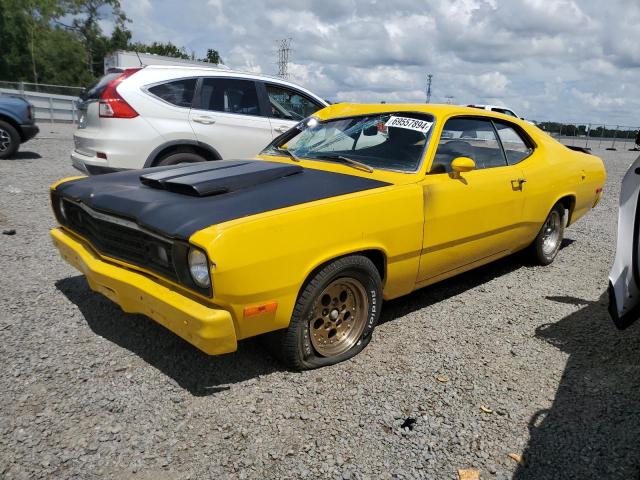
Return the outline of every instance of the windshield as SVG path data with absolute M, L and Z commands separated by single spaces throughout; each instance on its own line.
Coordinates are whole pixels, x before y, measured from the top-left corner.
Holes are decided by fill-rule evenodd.
M 336 161 L 356 167 L 360 164 L 371 168 L 406 172 L 414 172 L 419 168 L 430 134 L 434 119 L 431 115 L 412 112 L 391 112 L 389 113 L 350 117 L 321 121 L 312 117 L 302 122 L 284 135 L 279 137 L 262 152 L 271 155 L 287 155 L 297 159 L 303 158 L 318 160 Z

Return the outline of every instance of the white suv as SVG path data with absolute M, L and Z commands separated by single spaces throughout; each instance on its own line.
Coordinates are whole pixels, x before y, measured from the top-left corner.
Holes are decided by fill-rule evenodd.
M 146 66 L 105 75 L 97 85 L 90 90 L 79 108 L 80 118 L 79 127 L 74 136 L 74 149 L 71 156 L 74 167 L 89 174 L 105 173 L 127 169 L 220 159 L 252 157 L 278 136 L 314 112 L 328 105 L 325 100 L 298 85 L 275 77 L 202 67 Z

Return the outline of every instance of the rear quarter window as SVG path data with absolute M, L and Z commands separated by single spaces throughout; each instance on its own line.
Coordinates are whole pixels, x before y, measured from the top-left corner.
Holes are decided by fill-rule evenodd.
M 148 88 L 149 93 L 173 105 L 181 107 L 191 107 L 192 102 L 194 95 L 197 80 L 195 78 L 172 81 L 156 85 Z

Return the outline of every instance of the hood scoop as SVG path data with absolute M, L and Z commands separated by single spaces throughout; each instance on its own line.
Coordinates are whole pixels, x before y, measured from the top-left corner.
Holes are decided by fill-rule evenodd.
M 180 166 L 159 170 L 139 176 L 141 183 L 152 188 L 161 189 L 185 195 L 203 197 L 227 193 L 252 187 L 303 172 L 303 168 L 299 166 L 265 161 L 229 161 L 221 160 Z

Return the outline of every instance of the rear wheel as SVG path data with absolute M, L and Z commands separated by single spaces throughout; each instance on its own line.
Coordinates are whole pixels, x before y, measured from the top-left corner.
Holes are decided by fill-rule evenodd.
M 558 202 L 551 210 L 535 240 L 530 248 L 533 259 L 540 265 L 548 265 L 553 262 L 560 248 L 564 236 L 565 218 L 565 207 Z
M 20 143 L 20 136 L 16 129 L 11 125 L 3 121 L 0 121 L 0 159 L 8 157 L 12 155 L 18 150 Z
M 207 161 L 204 157 L 192 152 L 175 152 L 163 158 L 155 164 L 158 166 L 163 166 L 176 165 L 182 163 L 193 163 Z
M 382 299 L 382 284 L 380 275 L 374 264 L 368 258 L 361 256 L 350 256 L 336 260 L 323 268 L 306 284 L 297 301 L 288 329 L 273 334 L 278 337 L 271 344 L 275 354 L 290 368 L 300 370 L 316 368 L 337 363 L 355 356 L 369 343 L 374 328 L 379 318 Z

